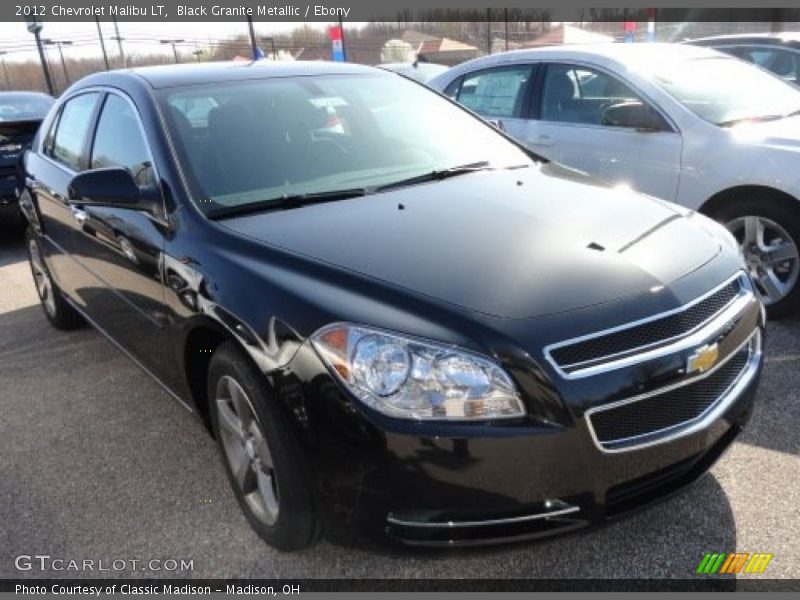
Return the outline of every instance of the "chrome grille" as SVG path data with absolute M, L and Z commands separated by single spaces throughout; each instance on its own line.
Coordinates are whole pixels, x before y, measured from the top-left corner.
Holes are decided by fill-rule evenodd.
M 751 287 L 744 274 L 739 274 L 705 296 L 676 310 L 638 322 L 550 346 L 546 351 L 551 363 L 567 376 L 598 365 L 658 347 L 690 334 L 714 319 L 744 294 L 751 294 Z
M 597 443 L 605 450 L 624 450 L 650 442 L 662 440 L 701 420 L 724 398 L 728 397 L 736 386 L 755 373 L 758 362 L 755 358 L 760 354 L 760 334 L 758 330 L 747 343 L 714 369 L 681 385 L 643 396 L 622 401 L 588 411 L 587 415 L 590 427 Z

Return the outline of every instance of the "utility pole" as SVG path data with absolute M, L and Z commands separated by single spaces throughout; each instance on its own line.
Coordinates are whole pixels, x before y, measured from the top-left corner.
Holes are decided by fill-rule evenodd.
M 486 11 L 487 31 L 487 54 L 492 55 L 492 39 L 491 34 L 492 36 L 491 27 L 491 9 L 487 7 Z
M 275 42 L 273 37 L 263 37 L 262 36 L 261 41 L 265 41 L 270 43 L 273 57 L 273 60 L 276 61 L 278 60 L 278 57 L 276 49 Z
M 172 47 L 174 58 L 175 63 L 178 64 L 179 62 L 178 54 L 176 48 L 176 44 L 184 42 L 184 39 L 163 39 L 159 41 L 162 44 L 170 44 Z
M 7 53 L 7 51 L 0 51 L 0 63 L 2 64 L 2 68 L 4 76 L 6 87 L 9 91 L 11 88 L 11 86 L 9 77 L 5 60 L 5 56 Z
M 347 62 L 347 53 L 346 46 L 344 29 L 341 15 L 340 13 L 338 18 L 341 35 L 342 50 L 343 62 Z
M 102 51 L 106 70 L 109 70 L 110 68 L 108 57 L 105 46 L 104 39 L 100 23 L 99 17 L 95 17 L 97 27 L 98 35 Z
M 50 95 L 55 95 L 54 88 L 47 62 L 45 55 L 43 46 L 40 35 L 42 28 L 42 24 L 34 19 L 28 22 L 27 27 L 28 31 L 34 35 L 42 67 L 45 82 L 47 90 Z
M 127 66 L 122 44 L 123 38 L 120 37 L 118 25 L 116 17 L 112 17 L 113 22 L 116 36 L 114 38 L 118 43 L 119 53 L 121 61 L 121 65 L 123 68 Z
M 252 17 L 248 16 L 247 19 L 251 44 L 251 48 L 252 60 L 257 60 L 258 58 L 259 52 L 255 35 L 254 27 Z
M 508 51 L 509 49 L 509 29 L 508 12 L 508 8 L 505 8 L 504 11 L 505 34 L 505 50 Z
M 58 48 L 61 62 L 65 79 L 66 85 L 69 85 L 71 82 L 69 77 L 67 68 L 63 52 L 63 45 L 72 45 L 73 41 L 59 41 L 50 39 L 46 39 L 42 42 L 47 45 L 56 45 Z

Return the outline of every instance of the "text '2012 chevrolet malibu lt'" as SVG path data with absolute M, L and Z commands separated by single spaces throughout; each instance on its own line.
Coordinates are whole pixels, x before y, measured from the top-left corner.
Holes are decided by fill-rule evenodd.
M 537 159 L 480 119 L 430 90 L 394 74 L 352 65 L 301 63 L 287 65 L 233 64 L 138 69 L 92 75 L 70 88 L 50 112 L 25 159 L 26 182 L 21 204 L 30 224 L 28 246 L 35 283 L 47 318 L 59 329 L 90 322 L 207 424 L 217 440 L 232 488 L 250 524 L 270 544 L 283 550 L 305 547 L 339 525 L 419 545 L 487 543 L 556 533 L 610 520 L 659 499 L 700 477 L 729 445 L 749 418 L 762 362 L 763 311 L 733 237 L 720 225 L 691 211 L 595 181 L 580 173 Z

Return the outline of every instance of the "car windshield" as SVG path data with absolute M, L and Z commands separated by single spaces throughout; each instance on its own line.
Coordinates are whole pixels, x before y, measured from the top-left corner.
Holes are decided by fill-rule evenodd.
M 645 74 L 698 116 L 720 126 L 734 125 L 740 122 L 754 120 L 774 120 L 796 113 L 800 108 L 800 90 L 768 72 L 737 59 L 720 56 L 679 60 L 655 61 L 641 69 Z
M 44 118 L 51 106 L 54 100 L 46 95 L 34 94 L 22 94 L 12 93 L 10 94 L 0 94 L 0 121 L 9 121 L 40 120 Z
M 184 169 L 188 174 L 198 206 L 208 214 L 252 204 L 261 206 L 299 196 L 316 197 L 342 191 L 343 198 L 416 181 L 434 173 L 463 174 L 475 169 L 520 167 L 532 164 L 531 157 L 478 119 L 420 85 L 385 74 L 277 78 L 166 89 L 161 97 Z

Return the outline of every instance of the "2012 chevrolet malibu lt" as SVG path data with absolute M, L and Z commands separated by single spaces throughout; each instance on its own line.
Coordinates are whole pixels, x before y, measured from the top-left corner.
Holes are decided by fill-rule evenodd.
M 50 112 L 25 158 L 26 182 L 20 203 L 30 223 L 28 242 L 32 271 L 47 319 L 60 329 L 91 323 L 207 424 L 217 440 L 233 490 L 250 524 L 269 544 L 285 550 L 302 548 L 341 526 L 420 545 L 487 543 L 561 532 L 616 518 L 673 492 L 699 477 L 729 446 L 749 417 L 762 362 L 763 311 L 734 238 L 720 225 L 692 211 L 597 182 L 585 175 L 539 159 L 458 105 L 401 76 L 362 66 L 323 64 L 234 64 L 145 68 L 90 76 L 69 89 Z

